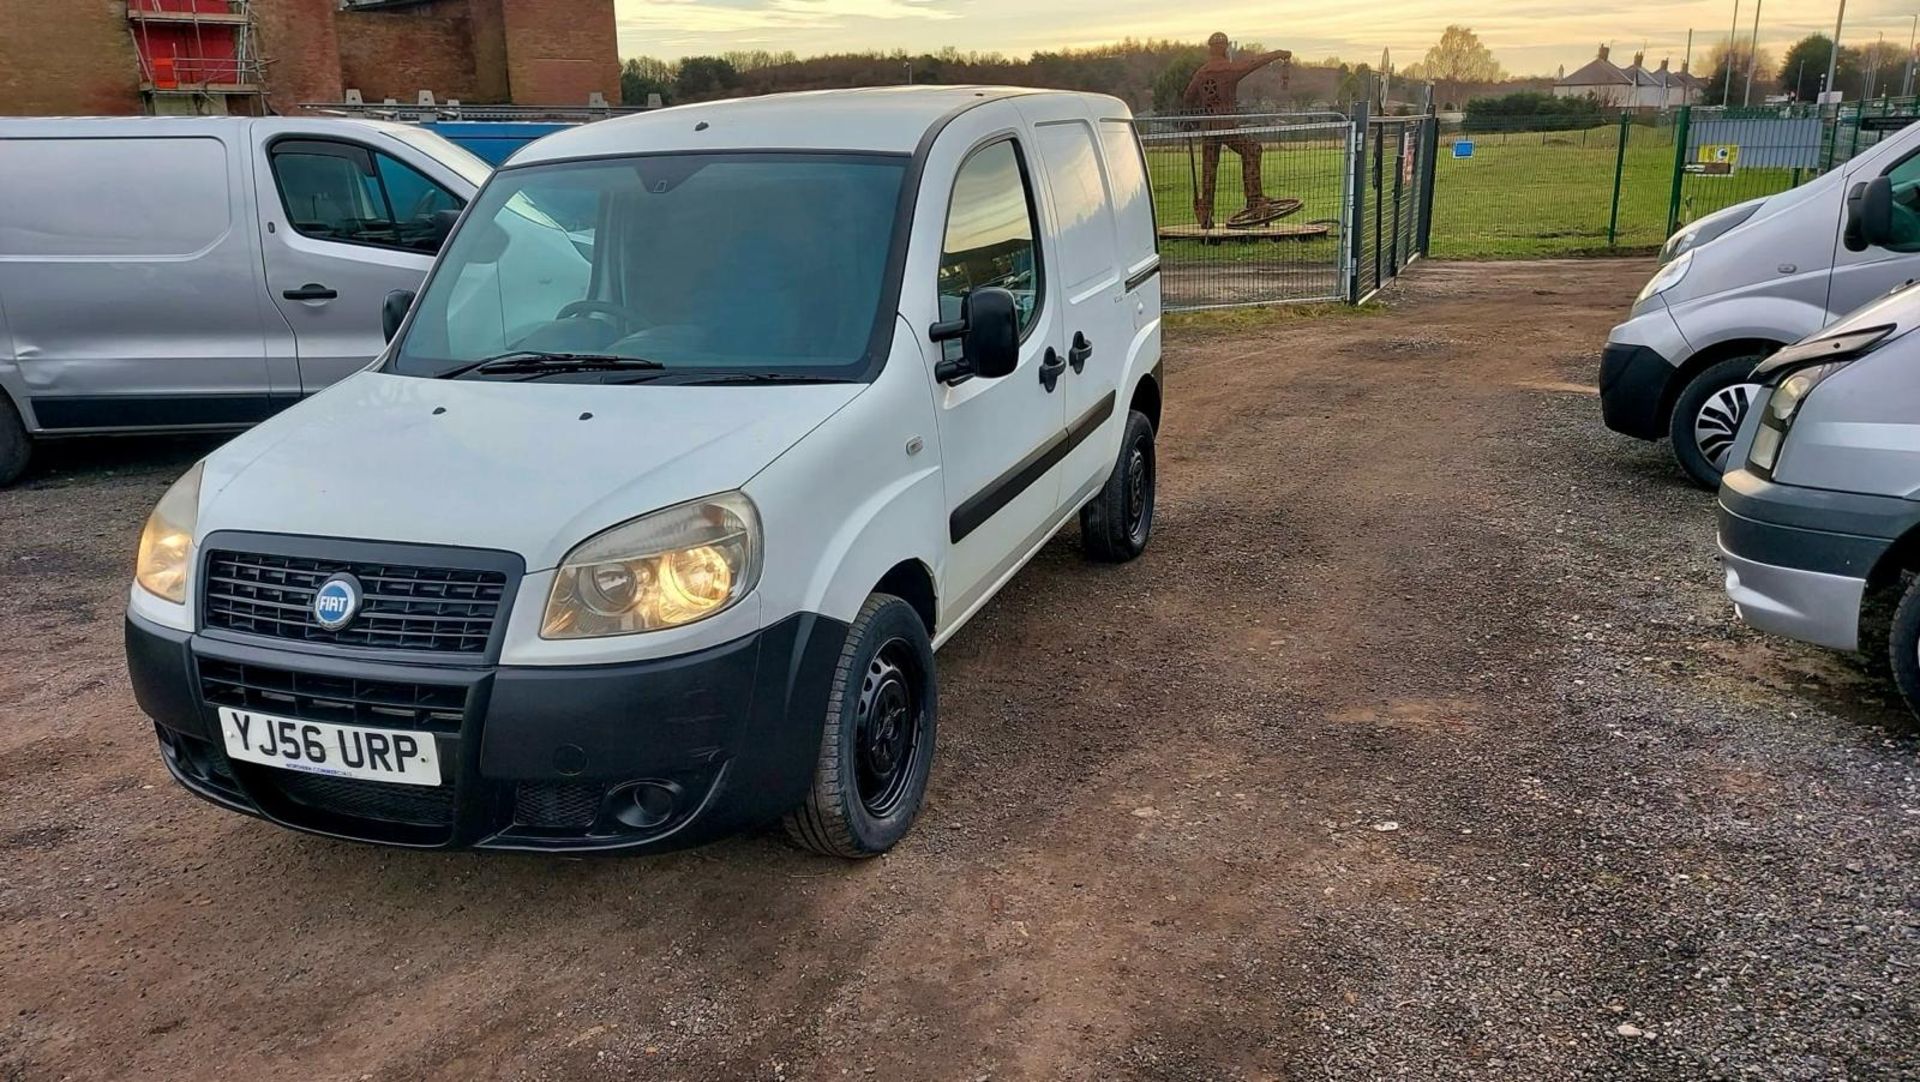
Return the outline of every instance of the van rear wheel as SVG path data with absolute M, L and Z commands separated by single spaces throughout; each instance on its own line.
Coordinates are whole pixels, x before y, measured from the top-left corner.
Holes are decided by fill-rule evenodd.
M 1717 489 L 1730 457 L 1737 433 L 1759 394 L 1760 386 L 1751 379 L 1752 370 L 1763 357 L 1757 354 L 1725 359 L 1705 369 L 1683 388 L 1675 402 L 1670 422 L 1670 435 L 1675 457 L 1692 482 L 1706 489 Z
M 850 628 L 835 671 L 811 789 L 803 803 L 784 818 L 788 837 L 800 846 L 821 854 L 858 859 L 883 854 L 908 833 L 923 804 L 937 733 L 937 690 L 932 649 L 927 630 L 915 608 L 898 596 L 871 594 Z
M 5 487 L 19 477 L 28 463 L 31 452 L 31 441 L 17 410 L 4 393 L 0 393 L 0 487 Z
M 1093 559 L 1105 562 L 1125 562 L 1140 556 L 1150 540 L 1154 514 L 1157 471 L 1153 425 L 1143 412 L 1132 410 L 1128 413 L 1119 455 L 1105 486 L 1081 511 L 1081 527 L 1084 550 Z

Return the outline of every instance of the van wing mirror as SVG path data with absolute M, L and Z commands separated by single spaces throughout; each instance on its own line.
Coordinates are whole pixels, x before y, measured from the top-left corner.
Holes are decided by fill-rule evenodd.
M 443 244 L 457 223 L 462 211 L 456 207 L 437 211 L 431 217 L 431 238 L 436 251 Z
M 383 330 L 386 341 L 391 342 L 397 333 L 409 310 L 416 296 L 416 290 L 400 289 L 388 293 L 383 303 Z
M 1891 179 L 1882 176 L 1853 185 L 1848 194 L 1848 212 L 1842 240 L 1848 250 L 1857 252 L 1872 247 L 1889 245 L 1893 240 L 1893 197 Z
M 935 369 L 936 378 L 951 383 L 971 377 L 998 378 L 1012 373 L 1019 364 L 1019 313 L 1016 299 L 1009 290 L 998 287 L 982 287 L 972 291 L 963 299 L 960 319 L 934 324 L 930 336 L 935 343 L 958 339 L 963 344 L 959 361 L 942 361 Z

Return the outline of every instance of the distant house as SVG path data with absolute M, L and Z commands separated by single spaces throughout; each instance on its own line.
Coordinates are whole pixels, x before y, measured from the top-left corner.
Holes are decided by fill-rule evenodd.
M 1686 70 L 1672 71 L 1666 59 L 1653 69 L 1645 67 L 1643 54 L 1636 54 L 1632 64 L 1623 68 L 1609 61 L 1609 47 L 1603 44 L 1598 49 L 1595 59 L 1553 83 L 1553 96 L 1567 98 L 1591 98 L 1605 107 L 1625 109 L 1662 109 L 1699 102 L 1705 82 Z

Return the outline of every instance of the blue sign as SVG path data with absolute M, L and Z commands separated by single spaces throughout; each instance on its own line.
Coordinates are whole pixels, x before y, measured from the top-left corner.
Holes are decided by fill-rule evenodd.
M 1457 159 L 1471 158 L 1474 153 L 1475 145 L 1473 141 L 1464 139 L 1455 141 L 1452 145 L 1452 156 Z
M 330 578 L 319 586 L 313 598 L 313 612 L 316 622 L 325 630 L 336 631 L 345 627 L 358 612 L 362 599 L 361 586 L 351 574 L 340 573 Z

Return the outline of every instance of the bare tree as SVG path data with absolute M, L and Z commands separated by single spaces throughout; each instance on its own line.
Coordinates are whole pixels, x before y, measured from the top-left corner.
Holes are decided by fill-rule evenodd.
M 1470 27 L 1455 24 L 1447 26 L 1437 44 L 1429 49 L 1420 63 L 1408 67 L 1404 76 L 1409 79 L 1425 79 L 1440 85 L 1443 99 L 1453 101 L 1460 87 L 1466 84 L 1499 82 L 1506 78 L 1506 72 Z

